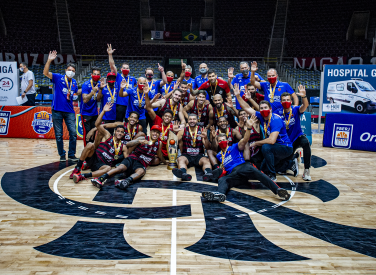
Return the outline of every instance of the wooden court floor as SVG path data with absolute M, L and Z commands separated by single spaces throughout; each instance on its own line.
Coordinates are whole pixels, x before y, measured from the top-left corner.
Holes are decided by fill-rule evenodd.
M 312 183 L 308 184 L 301 179 L 303 164 L 300 165 L 300 174 L 297 178 L 278 176 L 278 182 L 293 192 L 292 199 L 284 204 L 268 190 L 252 182 L 252 189 L 233 189 L 224 204 L 207 203 L 201 200 L 199 190 L 214 188 L 217 184 L 198 182 L 194 167 L 188 171 L 194 175 L 190 183 L 177 182 L 165 166 L 151 167 L 139 185 L 135 185 L 128 193 L 109 186 L 99 192 L 88 180 L 75 184 L 69 178 L 70 170 L 75 166 L 52 164 L 58 160 L 55 140 L 0 139 L 0 176 L 2 183 L 0 194 L 0 274 L 218 274 L 376 274 L 376 201 L 375 196 L 376 154 L 369 152 L 322 148 L 322 135 L 315 134 L 313 138 L 312 152 L 316 168 L 311 168 Z M 77 157 L 83 148 L 82 140 L 77 142 Z

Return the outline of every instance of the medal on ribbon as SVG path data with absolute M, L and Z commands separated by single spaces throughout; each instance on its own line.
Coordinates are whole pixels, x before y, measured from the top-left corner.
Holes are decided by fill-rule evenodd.
M 189 127 L 188 130 L 189 128 L 189 132 L 192 138 L 192 143 L 191 143 L 194 148 L 196 145 L 196 141 L 198 129 L 198 127 L 196 126 L 194 131 L 194 135 L 191 131 Z
M 107 88 L 109 92 L 111 98 L 111 102 L 113 105 L 114 102 L 114 98 L 116 93 L 116 89 L 114 86 L 114 90 L 113 94 L 112 92 L 108 84 L 107 83 Z
M 121 141 L 120 140 L 118 144 L 116 144 L 115 139 L 115 137 L 113 137 L 113 140 L 115 152 L 114 158 L 116 161 L 119 157 L 119 154 L 121 145 Z
M 271 84 L 270 86 L 270 96 L 269 94 L 270 102 L 273 103 L 274 101 L 274 96 L 276 87 L 275 85 L 274 90 Z
M 65 76 L 65 82 L 68 90 L 67 95 L 67 100 L 70 101 L 71 91 L 71 87 L 73 83 L 73 79 L 72 81 L 71 79 L 70 86 L 68 84 L 69 82 L 67 76 Z
M 292 109 L 289 113 L 288 121 L 287 122 L 285 118 L 286 127 L 287 131 L 289 129 L 289 125 L 292 114 Z M 285 117 L 285 112 L 284 115 Z
M 140 96 L 139 92 L 139 88 L 137 88 L 137 95 L 139 104 L 138 105 L 140 109 L 142 106 L 142 102 L 145 95 L 142 91 L 142 93 L 143 93 L 141 97 Z

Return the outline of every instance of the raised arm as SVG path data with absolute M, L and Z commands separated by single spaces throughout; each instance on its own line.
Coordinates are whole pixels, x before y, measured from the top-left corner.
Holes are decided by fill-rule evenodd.
M 258 68 L 257 66 L 257 62 L 255 61 L 254 60 L 251 64 L 251 84 L 255 86 L 257 89 L 261 89 L 261 87 L 260 82 L 256 81 L 255 75 L 255 71 L 256 72 Z
M 183 61 L 183 59 L 181 59 L 181 64 L 182 70 L 181 74 L 177 80 L 177 82 L 181 82 L 180 83 L 184 80 L 186 65 Z
M 103 107 L 103 108 L 102 112 L 99 115 L 95 123 L 95 125 L 99 133 L 104 134 L 102 135 L 106 138 L 104 139 L 108 139 L 111 135 L 101 124 L 103 119 L 104 114 L 112 109 L 113 104 L 109 102 Z
M 46 62 L 43 72 L 44 75 L 50 79 L 52 79 L 53 75 L 52 72 L 49 71 L 50 65 L 52 61 L 56 59 L 57 53 L 56 51 L 52 51 L 52 52 L 50 51 L 47 62 Z
M 112 72 L 117 73 L 117 69 L 115 65 L 114 58 L 113 60 L 113 55 L 112 55 L 115 50 L 116 49 L 112 49 L 112 45 L 111 44 L 107 44 L 107 52 L 109 56 L 109 63 L 111 71 Z
M 162 142 L 160 142 L 159 147 L 157 153 L 157 155 L 159 159 L 161 164 L 167 164 L 167 163 L 162 153 L 161 149 L 163 145 Z
M 227 83 L 230 89 L 233 89 L 232 82 L 233 77 L 234 79 L 234 73 L 233 75 L 234 69 L 235 68 L 231 67 L 228 69 L 228 81 Z
M 186 124 L 185 117 L 188 117 L 188 115 L 185 111 L 184 108 L 180 108 L 179 113 L 179 117 L 181 124 L 185 125 Z
M 293 105 L 298 106 L 299 104 L 299 100 L 297 95 L 295 94 L 297 93 L 293 93 L 292 96 L 294 103 Z
M 235 84 L 234 87 L 234 93 L 242 109 L 246 111 L 249 114 L 253 115 L 255 114 L 255 110 L 254 110 L 244 101 L 240 95 L 239 84 Z
M 299 109 L 300 114 L 301 113 L 304 113 L 307 108 L 308 108 L 309 104 L 306 94 L 305 86 L 301 85 L 299 85 L 298 89 L 299 91 L 299 93 L 295 94 L 299 96 L 302 98 L 302 104 Z
M 211 149 L 211 145 L 208 139 L 207 135 L 206 128 L 202 128 L 205 130 L 203 131 L 202 131 L 200 135 L 197 136 L 200 136 L 202 139 L 206 150 L 210 150 Z
M 168 83 L 166 75 L 164 71 L 164 69 L 158 62 L 158 69 L 161 73 L 162 81 L 160 83 L 160 87 L 162 87 L 164 85 Z
M 120 85 L 120 89 L 119 94 L 120 97 L 127 97 L 128 95 L 129 94 L 125 91 L 124 90 L 126 87 L 127 82 L 125 81 L 127 80 L 123 79 Z
M 227 102 L 225 102 L 225 105 L 229 107 L 233 114 L 238 117 L 239 116 L 239 112 L 235 107 L 233 104 L 232 99 L 233 98 L 226 98 Z
M 211 142 L 212 140 L 211 146 L 211 150 L 215 151 L 216 153 L 218 150 L 218 142 L 216 132 L 215 126 L 213 125 L 211 125 L 210 128 Z
M 189 101 L 189 102 L 184 108 L 184 109 L 187 113 L 190 112 L 191 108 L 192 109 L 194 102 L 194 100 L 193 100 Z M 188 118 L 187 115 L 186 118 Z
M 246 130 L 243 138 L 239 141 L 238 146 L 239 150 L 242 151 L 245 149 L 246 145 L 249 140 L 250 136 L 250 131 L 255 123 L 257 123 L 258 118 L 254 115 L 252 115 L 250 119 L 246 121 L 245 127 L 245 131 Z
M 82 93 L 83 102 L 86 103 L 88 103 L 92 97 L 93 96 L 96 94 L 99 88 L 99 83 L 100 85 L 99 81 L 96 86 L 92 88 L 93 89 L 89 92 L 91 93 L 85 94 L 87 93 Z
M 152 105 L 150 101 L 149 94 L 149 90 L 147 86 L 145 85 L 143 90 L 145 94 L 145 108 L 153 122 L 156 117 L 156 115 L 153 109 Z
M 248 91 L 243 95 L 242 99 L 243 98 L 244 101 L 244 98 L 250 102 L 256 111 L 259 111 L 259 104 L 256 104 L 258 103 L 254 100 L 253 100 L 251 95 Z
M 182 130 L 180 130 L 177 135 L 179 148 L 181 153 L 182 151 L 183 153 L 183 139 L 184 129 Z
M 102 91 L 103 89 L 106 85 L 103 77 L 100 81 L 100 84 L 97 96 L 97 101 L 101 101 L 101 100 L 103 96 Z

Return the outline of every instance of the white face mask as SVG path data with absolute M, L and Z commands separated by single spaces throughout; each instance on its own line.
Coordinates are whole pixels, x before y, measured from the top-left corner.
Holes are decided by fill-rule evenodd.
M 66 71 L 66 76 L 70 78 L 73 78 L 75 74 L 75 72 L 71 71 Z
M 18 69 L 22 72 L 24 71 L 24 68 L 22 67 Z

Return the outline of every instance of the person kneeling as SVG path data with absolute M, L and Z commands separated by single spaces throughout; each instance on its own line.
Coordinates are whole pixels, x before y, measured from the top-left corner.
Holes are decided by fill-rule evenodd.
M 92 179 L 91 181 L 93 185 L 99 188 L 103 186 L 104 181 L 113 176 L 120 173 L 126 173 L 126 175 L 130 175 L 126 179 L 120 180 L 115 181 L 115 186 L 120 189 L 125 189 L 132 184 L 137 180 L 142 178 L 146 172 L 146 168 L 148 167 L 157 153 L 160 162 L 165 164 L 166 162 L 162 154 L 161 149 L 162 143 L 158 140 L 161 132 L 161 127 L 154 125 L 150 131 L 150 138 L 148 135 L 146 138 L 142 137 L 127 143 L 127 148 L 135 147 L 134 151 L 126 158 L 125 158 L 117 168 L 113 169 L 99 178 Z
M 219 179 L 218 184 L 218 192 L 207 191 L 202 193 L 202 196 L 209 201 L 213 201 L 224 202 L 226 199 L 226 192 L 233 187 L 239 186 L 250 179 L 257 179 L 264 185 L 269 188 L 272 192 L 285 200 L 289 200 L 290 196 L 286 189 L 281 188 L 267 176 L 250 163 L 245 161 L 243 157 L 243 152 L 250 135 L 250 130 L 256 122 L 257 118 L 253 115 L 252 118 L 245 123 L 247 127 L 244 138 L 231 146 L 228 146 L 227 138 L 225 134 L 219 134 L 217 138 L 218 140 L 218 144 L 221 150 L 217 155 L 217 159 L 222 163 L 221 165 L 225 170 L 227 175 Z

